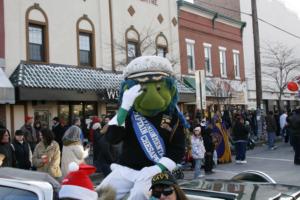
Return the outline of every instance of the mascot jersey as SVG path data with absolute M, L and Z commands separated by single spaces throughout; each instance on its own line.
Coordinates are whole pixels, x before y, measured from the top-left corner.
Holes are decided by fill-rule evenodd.
M 123 140 L 123 146 L 122 153 L 120 159 L 120 164 L 134 169 L 139 170 L 146 166 L 152 166 L 154 163 L 147 158 L 136 137 L 131 121 L 130 116 L 127 116 L 125 124 L 125 127 L 115 126 L 110 126 L 107 136 L 108 141 L 112 143 L 117 143 Z M 160 113 L 152 117 L 146 117 L 146 119 L 152 123 L 156 128 L 163 140 L 166 148 L 166 152 L 165 156 L 171 159 L 176 163 L 180 163 L 183 157 L 184 153 L 185 141 L 185 137 L 183 133 L 183 127 L 179 119 L 176 115 L 171 119 L 169 125 L 170 129 L 162 128 L 161 125 L 165 119 L 171 117 L 162 113 Z

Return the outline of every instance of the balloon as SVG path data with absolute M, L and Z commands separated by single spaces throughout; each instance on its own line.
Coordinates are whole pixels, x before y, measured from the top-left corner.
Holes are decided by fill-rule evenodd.
M 293 92 L 298 91 L 299 88 L 298 87 L 297 83 L 293 82 L 289 82 L 287 85 L 287 88 L 291 91 Z

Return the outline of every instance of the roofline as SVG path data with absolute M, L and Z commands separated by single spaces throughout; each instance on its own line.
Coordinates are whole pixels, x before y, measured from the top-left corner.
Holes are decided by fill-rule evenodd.
M 177 1 L 178 9 L 180 9 L 180 7 L 185 7 L 183 6 L 194 9 L 198 11 L 204 12 L 206 14 L 211 15 L 214 20 L 217 18 L 223 19 L 224 20 L 230 23 L 232 23 L 241 27 L 245 27 L 246 26 L 246 22 L 240 21 L 227 16 L 226 16 L 214 11 L 203 7 L 192 3 L 187 2 L 183 0 L 179 0 Z
M 33 65 L 40 66 L 42 65 L 54 67 L 61 67 L 74 68 L 79 69 L 77 68 L 83 69 L 87 69 L 92 70 L 101 71 L 105 73 L 124 74 L 122 73 L 124 72 L 120 71 L 106 70 L 101 67 L 96 67 L 82 66 L 70 65 L 66 64 L 50 63 L 45 64 L 30 62 L 22 60 L 21 60 L 18 66 L 22 64 L 25 65 Z

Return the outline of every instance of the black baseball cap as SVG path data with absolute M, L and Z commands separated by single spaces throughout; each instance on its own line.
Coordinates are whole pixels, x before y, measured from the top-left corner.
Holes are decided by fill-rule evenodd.
M 176 184 L 177 184 L 177 183 L 173 175 L 168 171 L 164 171 L 164 172 L 159 173 L 154 176 L 153 176 L 152 180 L 152 184 L 150 189 L 152 189 L 154 186 L 159 185 L 166 185 L 170 186 Z

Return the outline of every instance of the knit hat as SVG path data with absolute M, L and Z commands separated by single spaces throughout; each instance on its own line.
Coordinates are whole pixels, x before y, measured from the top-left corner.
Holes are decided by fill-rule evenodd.
M 128 64 L 123 73 L 125 79 L 133 79 L 138 77 L 151 76 L 161 77 L 166 76 L 172 76 L 174 75 L 174 71 L 171 64 L 169 60 L 160 56 L 143 56 L 136 58 Z
M 24 135 L 24 132 L 21 130 L 16 130 L 15 135 L 17 136 Z
M 29 121 L 30 120 L 34 118 L 31 116 L 25 116 L 25 122 Z
M 69 169 L 70 173 L 64 178 L 62 182 L 62 186 L 59 192 L 59 198 L 71 198 L 81 200 L 97 200 L 98 196 L 99 195 L 95 192 L 93 184 L 89 177 L 89 175 L 95 172 L 96 168 L 92 166 L 88 165 L 82 164 L 79 166 L 74 162 L 73 162 L 69 164 Z

